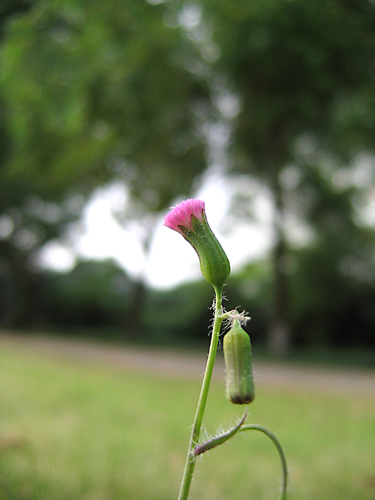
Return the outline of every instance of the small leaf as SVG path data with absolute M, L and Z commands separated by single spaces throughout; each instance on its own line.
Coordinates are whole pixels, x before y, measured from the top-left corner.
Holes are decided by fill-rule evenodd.
M 238 432 L 245 421 L 247 417 L 247 412 L 246 410 L 243 417 L 237 425 L 232 429 L 223 434 L 212 439 L 194 448 L 194 456 L 197 456 L 207 451 L 212 449 L 228 440 Z

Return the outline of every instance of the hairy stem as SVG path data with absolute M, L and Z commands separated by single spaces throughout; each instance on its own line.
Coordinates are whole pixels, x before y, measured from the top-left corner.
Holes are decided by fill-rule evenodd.
M 201 390 L 191 434 L 186 462 L 178 500 L 187 500 L 194 471 L 196 460 L 196 456 L 194 450 L 198 442 L 202 425 L 202 422 L 206 404 L 215 361 L 221 325 L 223 320 L 222 313 L 222 288 L 218 288 L 214 287 L 215 291 L 215 311 L 213 328 L 207 363 Z

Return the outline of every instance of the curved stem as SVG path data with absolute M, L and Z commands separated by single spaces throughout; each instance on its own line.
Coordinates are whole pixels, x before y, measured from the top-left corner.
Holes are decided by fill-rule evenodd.
M 204 413 L 206 404 L 215 361 L 221 325 L 223 320 L 222 315 L 222 289 L 214 287 L 215 291 L 215 312 L 213 328 L 210 347 L 203 381 L 190 439 L 188 451 L 183 477 L 179 494 L 178 500 L 187 500 L 194 471 L 196 461 L 196 457 L 193 450 L 198 443 Z
M 253 424 L 244 425 L 240 428 L 240 432 L 248 430 L 257 430 L 263 433 L 269 437 L 275 445 L 277 449 L 281 461 L 282 469 L 282 484 L 280 500 L 286 500 L 287 496 L 287 477 L 288 479 L 287 466 L 285 456 L 281 446 L 279 442 L 273 433 L 272 433 L 267 429 L 259 425 Z

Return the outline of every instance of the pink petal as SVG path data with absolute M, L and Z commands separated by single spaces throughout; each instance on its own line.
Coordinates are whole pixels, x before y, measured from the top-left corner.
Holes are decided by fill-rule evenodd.
M 205 202 L 199 199 L 189 199 L 184 201 L 180 204 L 175 207 L 171 207 L 171 211 L 166 215 L 164 222 L 165 226 L 183 234 L 179 226 L 182 226 L 190 230 L 194 230 L 191 223 L 191 217 L 194 216 L 203 222 L 203 217 L 202 213 L 205 208 Z

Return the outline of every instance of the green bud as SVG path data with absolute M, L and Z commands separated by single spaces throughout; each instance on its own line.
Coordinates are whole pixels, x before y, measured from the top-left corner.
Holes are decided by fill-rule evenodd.
M 180 227 L 185 239 L 193 246 L 197 253 L 199 258 L 201 271 L 205 279 L 215 287 L 219 288 L 223 286 L 230 273 L 230 263 L 222 247 L 208 224 L 205 212 L 203 211 L 202 221 L 193 215 L 191 218 L 192 231 L 184 227 Z
M 225 336 L 223 342 L 226 371 L 226 385 L 227 397 L 232 403 L 239 404 L 247 404 L 253 401 L 255 396 L 255 392 L 251 361 L 252 357 L 250 338 L 248 334 L 242 328 L 239 321 L 235 320 L 232 327 Z
M 198 254 L 201 270 L 204 277 L 209 282 L 218 290 L 222 288 L 230 273 L 230 265 L 227 256 L 212 231 L 208 223 L 205 211 L 205 203 L 199 199 L 189 199 L 174 207 L 166 216 L 164 222 L 165 226 L 181 234 L 191 244 Z

